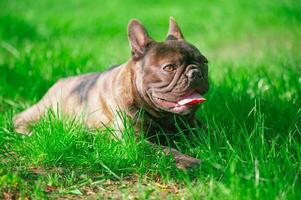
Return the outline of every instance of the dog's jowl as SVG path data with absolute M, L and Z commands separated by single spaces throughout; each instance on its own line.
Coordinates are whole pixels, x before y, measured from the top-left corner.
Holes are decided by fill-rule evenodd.
M 205 100 L 202 96 L 208 89 L 208 61 L 200 52 L 197 48 L 185 40 L 181 31 L 173 18 L 170 18 L 169 29 L 165 42 L 157 42 L 150 37 L 143 26 L 136 20 L 131 20 L 128 26 L 128 37 L 131 48 L 131 57 L 126 63 L 113 67 L 102 73 L 94 73 L 71 77 L 60 80 L 52 86 L 39 102 L 14 117 L 14 124 L 16 131 L 25 134 L 30 133 L 29 124 L 37 121 L 46 113 L 48 109 L 59 110 L 65 114 L 72 117 L 81 116 L 88 127 L 99 128 L 106 126 L 115 126 L 118 121 L 116 112 L 122 111 L 130 118 L 137 120 L 136 125 L 137 133 L 139 133 L 139 119 L 137 115 L 142 108 L 145 112 L 145 117 L 143 121 L 143 127 L 147 127 L 149 134 L 156 134 L 156 128 L 159 127 L 168 132 L 177 131 L 173 119 L 178 116 L 185 119 L 191 123 L 195 123 L 194 114 L 198 107 L 199 103 Z M 162 147 L 166 153 L 170 153 L 174 156 L 177 167 L 182 168 L 187 168 L 198 164 L 199 160 L 180 153 L 173 149 Z

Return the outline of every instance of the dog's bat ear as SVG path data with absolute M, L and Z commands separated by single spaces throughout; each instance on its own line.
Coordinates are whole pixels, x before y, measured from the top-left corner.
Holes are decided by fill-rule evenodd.
M 147 48 L 148 43 L 150 43 L 152 39 L 149 36 L 143 25 L 141 25 L 139 21 L 135 19 L 133 19 L 129 22 L 128 27 L 128 36 L 129 42 L 131 46 L 132 56 L 135 59 L 139 59 L 145 52 L 146 46 Z
M 170 17 L 169 22 L 169 28 L 166 40 L 184 40 L 184 37 L 181 31 L 181 30 L 173 17 Z

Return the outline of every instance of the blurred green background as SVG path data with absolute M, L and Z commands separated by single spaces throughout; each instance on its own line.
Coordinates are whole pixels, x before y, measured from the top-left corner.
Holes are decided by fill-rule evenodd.
M 301 125 L 301 0 L 264 0 L 258 1 L 234 0 L 200 1 L 196 0 L 184 1 L 167 1 L 163 0 L 149 1 L 122 0 L 118 1 L 66 0 L 67 1 L 52 0 L 34 1 L 0 0 L 0 123 L 1 127 L 0 144 L 10 144 L 11 140 L 5 139 L 7 132 L 12 134 L 11 115 L 22 110 L 38 100 L 57 79 L 77 74 L 104 70 L 111 65 L 125 62 L 131 57 L 126 32 L 128 21 L 134 17 L 140 20 L 153 38 L 160 41 L 164 40 L 167 33 L 169 16 L 174 16 L 181 28 L 186 39 L 199 48 L 209 61 L 210 90 L 206 96 L 208 100 L 200 109 L 199 116 L 203 118 L 210 130 L 208 135 L 200 135 L 198 140 L 190 142 L 194 148 L 187 147 L 185 142 L 179 144 L 183 151 L 210 163 L 217 163 L 223 173 L 211 173 L 203 185 L 193 186 L 184 196 L 194 190 L 196 196 L 200 195 L 199 191 L 203 188 L 203 194 L 210 194 L 212 198 L 227 197 L 231 199 L 239 197 L 250 199 L 283 199 L 300 197 Z M 254 172 L 260 170 L 260 181 L 254 184 Z M 109 162 L 108 167 L 114 169 L 118 166 Z M 4 167 L 10 162 L 2 161 Z M 44 163 L 37 159 L 36 163 Z M 33 160 L 37 158 L 31 155 Z
M 32 98 L 43 91 L 57 78 L 77 73 L 102 70 L 112 64 L 125 62 L 130 56 L 126 32 L 126 28 L 130 19 L 137 18 L 144 24 L 152 37 L 158 40 L 164 40 L 167 33 L 169 16 L 174 16 L 180 25 L 187 40 L 196 45 L 208 58 L 211 63 L 210 72 L 212 78 L 222 74 L 225 64 L 244 63 L 246 68 L 254 68 L 258 62 L 266 59 L 270 62 L 281 59 L 289 60 L 293 58 L 296 62 L 300 63 L 299 53 L 301 44 L 300 36 L 301 30 L 300 25 L 301 21 L 300 2 L 292 0 L 243 1 L 239 0 L 223 1 L 136 1 L 132 0 L 118 1 L 80 1 L 76 0 L 68 1 L 45 0 L 39 2 L 27 0 L 23 1 L 3 0 L 0 3 L 1 10 L 0 15 L 0 38 L 1 42 L 0 55 L 1 74 L 5 76 L 1 78 L 1 93 L 6 96 L 11 94 L 12 89 L 20 95 Z M 214 65 L 222 61 L 223 65 Z M 27 88 L 32 88 L 29 92 Z

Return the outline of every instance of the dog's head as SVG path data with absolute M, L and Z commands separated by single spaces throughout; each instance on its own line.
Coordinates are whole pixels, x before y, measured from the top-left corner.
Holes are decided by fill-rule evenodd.
M 180 29 L 175 20 L 171 17 L 170 19 L 168 35 L 164 42 L 157 42 L 150 38 L 145 29 L 136 19 L 132 20 L 128 26 L 128 35 L 132 53 L 132 61 L 134 64 L 136 77 L 135 82 L 136 87 L 139 94 L 146 103 L 153 109 L 158 112 L 170 112 L 184 115 L 196 110 L 196 104 L 186 104 L 186 101 L 203 98 L 200 96 L 208 91 L 208 61 L 200 52 L 196 47 L 186 41 L 185 40 Z

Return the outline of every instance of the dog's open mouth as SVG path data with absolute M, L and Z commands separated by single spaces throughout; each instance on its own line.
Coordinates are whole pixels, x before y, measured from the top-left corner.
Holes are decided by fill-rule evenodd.
M 178 104 L 182 106 L 183 105 L 193 105 L 204 102 L 205 100 L 206 102 L 206 99 L 198 93 L 196 92 L 193 93 L 180 99 L 177 103 Z
M 158 104 L 163 107 L 172 108 L 176 108 L 192 106 L 203 102 L 207 100 L 197 92 L 194 92 L 194 93 L 187 95 L 175 101 L 170 101 L 157 97 L 153 97 L 157 104 Z

